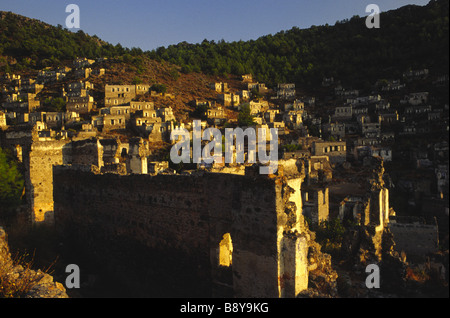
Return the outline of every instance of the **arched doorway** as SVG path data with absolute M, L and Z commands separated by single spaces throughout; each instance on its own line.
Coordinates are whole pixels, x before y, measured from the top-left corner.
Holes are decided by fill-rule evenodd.
M 219 244 L 219 264 L 220 266 L 229 267 L 232 265 L 232 257 L 233 249 L 231 237 L 230 233 L 227 233 L 223 235 L 223 239 L 222 240 Z

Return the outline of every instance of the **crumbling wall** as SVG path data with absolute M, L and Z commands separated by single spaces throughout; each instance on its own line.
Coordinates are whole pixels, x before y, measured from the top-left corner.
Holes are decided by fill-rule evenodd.
M 201 179 L 178 176 L 158 176 L 150 180 L 148 175 L 97 174 L 89 172 L 56 167 L 54 176 L 55 188 L 55 222 L 57 230 L 72 242 L 85 248 L 93 259 L 101 262 L 104 269 L 125 283 L 136 284 L 141 281 L 150 287 L 150 293 L 157 285 L 162 295 L 173 293 L 178 296 L 187 290 L 201 296 L 206 288 L 183 274 L 183 270 L 194 277 L 209 277 L 209 260 L 206 253 L 209 240 L 207 222 L 208 218 L 206 209 L 201 209 L 207 198 L 200 185 Z M 174 286 L 181 287 L 178 292 Z
M 110 138 L 112 139 L 100 139 L 99 141 L 103 150 L 103 156 L 102 158 L 104 165 L 113 164 L 119 163 L 122 150 L 122 148 L 120 140 Z
M 284 176 L 285 172 L 289 177 L 282 180 L 284 182 L 279 184 L 281 191 L 279 191 L 277 208 L 281 210 L 278 213 L 279 220 L 278 233 L 277 237 L 278 241 L 279 257 L 278 263 L 279 295 L 282 297 L 295 297 L 302 291 L 308 288 L 308 243 L 309 237 L 305 230 L 305 222 L 302 213 L 302 205 L 301 186 L 304 176 L 299 174 L 293 169 L 294 174 L 290 171 L 285 171 L 287 167 L 280 167 L 280 171 Z
M 417 257 L 418 256 L 424 259 L 427 254 L 433 253 L 438 251 L 439 236 L 438 231 L 438 226 L 436 225 L 419 224 L 409 223 L 389 223 L 389 230 L 393 235 L 395 243 L 395 249 L 399 252 L 404 251 L 408 257 L 413 256 Z
M 391 211 L 389 204 L 389 191 L 385 186 L 383 178 L 384 172 L 384 167 L 382 159 L 377 157 L 372 157 L 370 162 L 372 171 L 367 178 L 366 191 L 365 195 L 361 197 L 361 200 L 355 220 L 358 225 L 347 231 L 343 244 L 343 252 L 348 254 L 350 257 L 354 257 L 357 262 L 364 264 L 371 262 L 381 262 L 384 251 L 383 250 L 383 236 L 386 232 L 386 227 L 389 223 L 389 218 Z
M 141 173 L 145 174 L 148 173 L 148 157 L 151 153 L 148 143 L 141 138 L 134 138 L 130 140 L 129 147 L 129 151 L 126 158 L 126 165 L 128 173 L 137 173 L 137 174 Z
M 329 188 L 313 188 L 315 189 L 305 192 L 303 195 L 309 199 L 304 204 L 303 210 L 303 214 L 310 219 L 312 225 L 315 226 L 319 225 L 323 221 L 328 220 L 329 216 Z
M 97 166 L 100 170 L 103 165 L 103 147 L 100 142 L 97 138 L 93 138 L 89 139 L 81 140 L 71 142 L 72 151 L 71 158 L 71 164 L 76 165 L 92 165 Z
M 29 178 L 26 178 L 26 184 L 31 204 L 31 215 L 33 223 L 42 222 L 53 223 L 53 166 L 65 164 L 71 160 L 71 148 L 67 140 L 54 140 L 50 141 L 33 141 L 29 155 L 29 166 L 27 170 L 29 171 Z
M 76 170 L 71 167 L 54 167 L 55 224 L 58 232 L 77 244 L 82 244 L 89 253 L 103 264 L 104 268 L 123 282 L 134 286 L 139 285 L 148 296 L 220 296 L 230 292 L 237 297 L 293 297 L 308 286 L 308 238 L 303 235 L 300 187 L 303 176 L 299 174 L 294 177 L 279 176 L 243 175 L 204 173 L 189 175 L 142 175 L 97 174 L 93 172 Z M 221 263 L 219 255 L 226 255 L 227 261 Z
M 1 145 L 14 151 L 18 158 L 23 163 L 24 169 L 25 193 L 26 203 L 30 211 L 30 216 L 31 222 L 53 222 L 53 173 L 52 166 L 57 165 L 66 164 L 71 162 L 71 147 L 68 140 L 48 140 L 44 141 L 40 140 L 35 129 L 19 130 L 4 131 L 0 136 Z

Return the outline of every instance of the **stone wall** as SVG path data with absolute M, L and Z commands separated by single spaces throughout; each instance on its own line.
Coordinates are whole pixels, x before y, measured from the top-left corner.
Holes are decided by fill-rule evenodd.
M 101 169 L 103 165 L 103 147 L 98 139 L 94 138 L 90 138 L 92 139 L 87 139 L 76 141 L 71 142 L 72 151 L 71 156 L 71 164 L 76 165 L 94 165 Z
M 427 254 L 433 253 L 438 251 L 439 236 L 438 231 L 438 226 L 436 225 L 419 224 L 411 223 L 389 223 L 388 227 L 391 233 L 393 234 L 395 242 L 395 250 L 400 251 L 398 252 L 404 251 L 409 259 L 409 257 L 415 258 L 420 257 L 424 260 Z
M 101 174 L 60 166 L 54 168 L 55 225 L 58 231 L 69 241 L 82 246 L 92 258 L 102 263 L 102 267 L 123 283 L 142 288 L 142 293 L 151 296 L 176 296 L 203 297 L 229 295 L 240 297 L 294 297 L 308 286 L 307 238 L 303 233 L 300 187 L 303 178 L 301 174 L 289 178 L 282 176 L 261 176 L 257 173 L 244 175 L 209 173 L 190 175 L 133 175 Z M 228 260 L 224 263 L 220 261 L 221 255 Z
M 27 193 L 30 198 L 32 214 L 32 223 L 40 222 L 53 223 L 53 165 L 61 165 L 69 162 L 71 155 L 71 148 L 67 140 L 54 141 L 35 141 L 32 143 L 31 150 L 29 154 L 29 166 L 27 170 L 29 173 L 29 178 L 26 178 Z
M 313 188 L 315 189 L 305 192 L 304 193 L 304 197 L 308 199 L 304 202 L 303 210 L 303 214 L 310 219 L 311 224 L 315 226 L 319 225 L 323 221 L 327 221 L 329 218 L 329 188 Z
M 37 136 L 37 132 L 28 127 L 22 130 L 12 130 L 0 133 L 0 146 L 11 150 L 22 164 L 24 169 L 25 191 L 26 204 L 29 210 L 30 216 L 30 222 L 35 223 L 43 222 L 53 224 L 53 166 L 67 164 L 97 166 L 100 170 L 104 165 L 104 159 L 107 163 L 114 162 L 120 148 L 116 141 L 102 140 L 105 144 L 106 151 L 104 153 L 102 143 L 96 138 L 77 141 L 73 141 L 66 139 L 57 140 L 53 139 L 47 140 L 43 140 Z
M 66 164 L 71 162 L 71 147 L 68 140 L 49 140 L 43 141 L 38 138 L 36 130 L 28 129 L 22 130 L 11 130 L 0 134 L 0 145 L 4 148 L 8 148 L 15 153 L 19 161 L 23 163 L 24 171 L 26 204 L 30 210 L 30 218 L 32 222 L 52 222 L 53 216 L 53 193 L 52 166 L 57 165 Z
M 344 141 L 329 142 L 323 141 L 315 141 L 312 146 L 313 150 L 313 154 L 316 156 L 321 156 L 325 155 L 329 157 L 330 162 L 335 163 L 341 163 L 346 161 L 346 153 L 347 155 L 346 146 L 346 142 Z

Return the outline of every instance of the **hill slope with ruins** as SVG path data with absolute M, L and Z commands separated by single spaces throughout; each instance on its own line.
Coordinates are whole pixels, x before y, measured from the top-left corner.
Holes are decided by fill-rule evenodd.
M 257 55 L 264 55 L 270 71 L 236 66 L 229 59 L 236 43 L 181 44 L 152 52 L 114 46 L 80 32 L 75 33 L 11 13 L 0 12 L 0 150 L 5 162 L 18 168 L 15 177 L 23 181 L 23 191 L 15 191 L 17 205 L 0 203 L 0 218 L 13 246 L 39 247 L 44 259 L 60 256 L 54 280 L 64 282 L 66 264 L 77 263 L 86 273 L 81 290 L 66 290 L 69 296 L 82 297 L 111 295 L 146 297 L 407 297 L 411 296 L 448 297 L 448 129 L 449 125 L 448 70 L 441 68 L 448 63 L 448 17 L 438 10 L 449 2 L 432 0 L 426 7 L 406 7 L 389 13 L 385 22 L 421 16 L 419 26 L 410 25 L 407 34 L 397 33 L 405 42 L 373 55 L 383 61 L 373 78 L 362 72 L 355 75 L 349 59 L 334 68 L 318 57 L 332 61 L 346 55 L 363 63 L 370 46 L 353 32 L 365 26 L 362 18 L 307 30 L 293 30 L 239 45 L 257 50 Z M 187 145 L 194 145 L 195 127 L 225 135 L 227 129 L 249 128 L 260 136 L 271 131 L 275 138 L 262 140 L 269 147 L 253 150 L 249 134 L 243 147 L 231 148 L 232 162 L 224 162 L 224 149 L 210 162 L 204 157 L 196 163 L 189 148 L 188 161 L 175 163 L 169 152 L 177 142 L 171 136 L 180 130 L 190 139 Z M 282 56 L 297 44 L 288 39 L 300 33 L 311 41 L 341 34 L 351 34 L 350 42 L 333 42 L 332 46 L 310 49 L 316 57 L 309 74 L 300 63 L 292 77 L 286 75 L 282 57 L 271 65 L 272 51 Z M 381 270 L 381 288 L 370 288 L 366 283 L 368 265 L 377 265 Z M 414 45 L 413 30 L 422 29 L 418 51 L 398 65 L 398 54 Z M 276 151 L 276 171 L 260 174 L 269 164 L 259 159 L 264 150 Z M 199 61 L 175 65 L 177 54 L 189 56 L 199 52 Z M 428 36 L 435 42 L 429 55 L 422 50 Z M 221 52 L 209 62 L 201 58 L 204 52 Z M 243 153 L 247 162 L 237 162 L 238 153 Z M 266 52 L 261 45 L 268 40 L 272 44 Z M 8 180 L 0 177 L 1 187 L 8 187 Z M 247 160 L 257 151 L 257 162 Z M 198 144 L 207 145 L 207 135 Z M 329 52 L 335 45 L 340 51 Z

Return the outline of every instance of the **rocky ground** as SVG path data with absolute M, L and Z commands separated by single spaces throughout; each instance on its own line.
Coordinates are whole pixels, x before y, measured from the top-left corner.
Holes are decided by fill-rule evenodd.
M 61 283 L 55 282 L 52 276 L 39 269 L 38 270 L 34 270 L 29 267 L 29 263 L 21 264 L 17 262 L 17 259 L 12 258 L 7 241 L 7 234 L 1 226 L 0 229 L 0 298 L 7 298 L 11 297 L 16 298 L 69 298 L 64 287 Z

